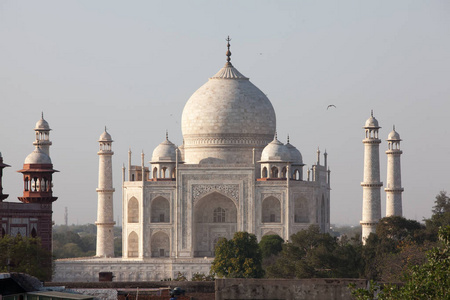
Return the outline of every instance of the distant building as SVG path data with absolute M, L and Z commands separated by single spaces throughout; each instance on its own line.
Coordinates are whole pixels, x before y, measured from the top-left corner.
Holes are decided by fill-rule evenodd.
M 40 237 L 44 248 L 50 251 L 52 250 L 52 203 L 58 198 L 53 196 L 53 189 L 52 177 L 53 173 L 58 171 L 54 170 L 51 159 L 49 155 L 49 146 L 52 144 L 49 138 L 50 127 L 43 117 L 36 124 L 35 130 L 36 134 L 36 138 L 33 143 L 35 150 L 25 158 L 23 169 L 17 171 L 23 174 L 23 196 L 17 198 L 23 203 L 11 202 L 3 202 L 9 195 L 4 195 L 1 187 L 0 192 L 0 226 L 1 236 L 8 235 L 15 236 L 19 234 L 23 236 L 36 237 Z M 3 164 L 3 159 L 0 153 L 0 169 L 10 166 Z M 3 172 L 0 172 L 0 188 L 2 179 Z
M 232 238 L 235 231 L 253 232 L 260 240 L 264 235 L 275 234 L 286 240 L 293 234 L 313 224 L 319 226 L 322 232 L 328 232 L 330 224 L 330 172 L 327 165 L 327 152 L 322 163 L 319 149 L 316 160 L 304 175 L 304 163 L 300 151 L 287 140 L 286 144 L 279 141 L 276 134 L 276 116 L 273 106 L 265 94 L 254 85 L 231 64 L 228 43 L 227 62 L 223 67 L 190 97 L 185 106 L 182 117 L 183 143 L 178 147 L 170 141 L 167 133 L 165 140 L 154 149 L 149 168 L 145 166 L 145 158 L 142 152 L 140 166 L 131 165 L 131 150 L 128 162 L 128 179 L 123 169 L 122 205 L 123 258 L 111 258 L 113 239 L 109 233 L 114 225 L 112 206 L 113 195 L 111 162 L 112 156 L 112 138 L 106 131 L 100 136 L 98 202 L 99 211 L 96 223 L 99 231 L 97 242 L 97 259 L 57 260 L 54 281 L 96 281 L 100 271 L 111 271 L 117 281 L 139 281 L 175 278 L 179 272 L 190 278 L 195 272 L 208 273 L 216 245 L 220 238 Z

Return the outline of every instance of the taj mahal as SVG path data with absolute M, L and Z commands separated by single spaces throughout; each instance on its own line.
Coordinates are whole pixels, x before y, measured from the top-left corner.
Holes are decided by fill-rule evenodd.
M 220 238 L 232 238 L 236 231 L 245 231 L 255 234 L 259 240 L 263 235 L 276 234 L 286 240 L 293 234 L 316 223 L 324 233 L 330 228 L 330 171 L 327 165 L 327 152 L 323 153 L 323 159 L 321 164 L 321 153 L 317 149 L 317 160 L 305 172 L 301 152 L 287 139 L 286 144 L 279 141 L 276 131 L 276 114 L 270 101 L 264 93 L 234 67 L 231 62 L 230 44 L 228 40 L 225 65 L 191 96 L 186 103 L 182 115 L 182 127 L 183 143 L 178 147 L 167 138 L 153 150 L 150 166 L 146 166 L 144 154 L 140 155 L 141 165 L 131 165 L 132 154 L 129 150 L 128 167 L 122 169 L 122 215 L 123 257 L 114 259 L 113 238 L 113 197 L 115 190 L 112 185 L 112 136 L 105 130 L 99 139 L 99 169 L 97 233 L 97 254 L 94 258 L 57 260 L 54 281 L 98 281 L 98 272 L 112 272 L 117 280 L 158 280 L 175 277 L 180 272 L 190 279 L 195 272 L 208 274 L 214 255 L 215 245 Z
M 99 168 L 97 228 L 97 250 L 95 257 L 56 260 L 53 281 L 98 281 L 99 272 L 112 272 L 116 281 L 145 281 L 175 278 L 180 273 L 190 279 L 196 273 L 208 274 L 218 240 L 222 238 L 230 239 L 237 230 L 252 233 L 260 240 L 264 235 L 278 235 L 287 241 L 293 234 L 314 224 L 323 232 L 330 231 L 330 174 L 326 151 L 322 155 L 318 148 L 315 161 L 305 170 L 301 152 L 287 139 L 285 144 L 277 138 L 275 110 L 266 95 L 232 65 L 229 38 L 226 64 L 192 95 L 185 104 L 181 122 L 183 140 L 180 147 L 171 142 L 168 136 L 154 149 L 150 161 L 143 153 L 139 155 L 140 165 L 132 165 L 132 151 L 128 151 L 128 166 L 122 168 L 121 200 L 122 204 L 122 257 L 114 257 L 113 215 L 113 200 L 119 198 L 112 183 L 113 138 L 105 129 L 99 139 Z M 375 228 L 381 216 L 380 192 L 379 149 L 378 122 L 372 114 L 364 125 L 365 137 L 363 141 L 365 152 L 363 188 L 363 241 Z M 393 129 L 388 138 L 388 178 L 386 186 L 388 215 L 402 215 L 401 202 L 400 136 Z

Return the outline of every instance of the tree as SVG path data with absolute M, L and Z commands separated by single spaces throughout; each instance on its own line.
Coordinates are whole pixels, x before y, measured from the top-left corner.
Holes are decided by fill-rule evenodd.
M 223 238 L 218 241 L 215 252 L 215 258 L 211 267 L 211 272 L 220 277 L 231 278 L 260 278 L 264 276 L 264 272 L 261 265 L 262 261 L 262 255 L 255 235 L 244 232 L 235 232 L 233 239 L 228 240 Z
M 34 276 L 43 281 L 51 280 L 52 274 L 52 257 L 51 253 L 42 247 L 41 244 L 40 238 L 22 237 L 19 233 L 15 238 L 7 235 L 0 239 L 0 272 L 22 272 Z
M 350 277 L 357 277 L 360 269 L 360 257 L 357 244 L 360 243 L 353 240 L 344 240 L 340 243 L 333 237 L 327 233 L 321 233 L 318 226 L 311 225 L 307 230 L 302 230 L 291 236 L 291 241 L 284 244 L 276 262 L 267 268 L 268 275 L 271 277 L 285 278 Z
M 378 294 L 378 299 L 382 300 L 413 299 L 450 299 L 450 226 L 445 226 L 440 229 L 438 235 L 440 245 L 427 252 L 427 261 L 422 265 L 409 267 L 409 272 L 407 276 L 405 285 L 400 287 L 393 285 L 388 285 L 383 287 L 381 293 Z M 367 290 L 363 289 L 357 289 L 353 288 L 352 294 L 358 299 L 375 299 L 374 296 L 376 289 Z
M 450 199 L 445 191 L 440 191 L 440 193 L 436 196 L 435 205 L 432 210 L 433 214 L 431 218 L 425 220 L 426 226 L 426 237 L 428 240 L 435 241 L 437 240 L 438 232 L 440 227 L 450 225 Z
M 259 247 L 260 247 L 263 259 L 268 258 L 273 255 L 277 255 L 282 249 L 282 245 L 284 244 L 284 240 L 278 235 L 266 235 L 261 238 L 261 240 L 259 243 Z

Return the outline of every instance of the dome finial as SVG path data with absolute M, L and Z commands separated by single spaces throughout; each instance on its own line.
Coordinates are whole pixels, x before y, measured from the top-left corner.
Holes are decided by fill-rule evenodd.
M 107 128 L 105 124 L 105 128 L 104 131 L 107 132 Z
M 166 141 L 168 141 L 168 130 L 166 128 Z
M 393 125 L 393 131 L 395 131 L 395 125 Z
M 41 119 L 44 119 L 44 115 L 42 110 L 41 115 Z
M 229 36 L 228 36 L 226 40 L 227 42 L 227 47 L 228 49 L 226 53 L 227 58 L 227 62 L 229 65 L 231 60 L 230 56 L 231 58 L 230 43 L 229 43 L 231 40 Z
M 275 131 L 274 140 L 277 140 L 277 131 Z
M 287 136 L 287 143 L 290 143 L 289 133 Z
M 371 117 L 373 117 L 373 109 L 371 109 Z

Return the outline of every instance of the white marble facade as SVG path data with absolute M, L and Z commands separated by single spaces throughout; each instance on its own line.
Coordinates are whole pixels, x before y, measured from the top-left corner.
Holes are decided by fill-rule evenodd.
M 96 279 L 98 272 L 111 270 L 117 279 L 152 280 L 173 277 L 180 271 L 189 278 L 196 272 L 208 273 L 216 243 L 222 237 L 231 238 L 236 231 L 246 231 L 255 234 L 258 239 L 267 234 L 276 234 L 287 240 L 293 234 L 314 224 L 318 225 L 323 232 L 328 232 L 330 224 L 330 173 L 325 152 L 322 166 L 320 162 L 320 153 L 317 149 L 317 159 L 305 173 L 301 152 L 290 143 L 282 144 L 276 136 L 276 115 L 270 100 L 227 60 L 226 65 L 193 94 L 186 104 L 182 116 L 183 143 L 178 147 L 167 138 L 154 151 L 147 167 L 142 161 L 140 166 L 132 165 L 132 156 L 130 150 L 127 176 L 123 181 L 122 198 L 123 257 L 113 260 L 98 259 L 57 261 L 55 280 L 63 280 L 76 270 L 80 277 Z M 138 275 L 132 269 L 138 267 L 147 270 Z

